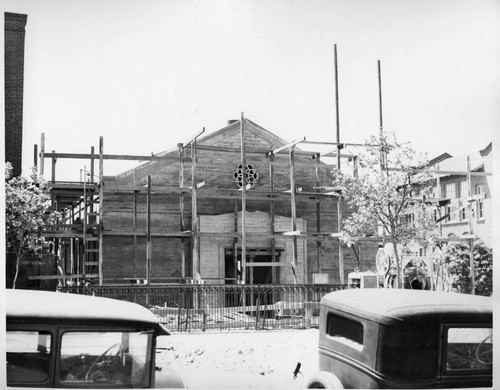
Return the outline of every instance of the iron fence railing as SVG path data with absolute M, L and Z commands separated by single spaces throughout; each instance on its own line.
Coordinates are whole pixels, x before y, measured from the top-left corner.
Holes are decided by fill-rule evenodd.
M 134 302 L 149 308 L 170 331 L 195 331 L 211 329 L 225 330 L 238 328 L 249 329 L 278 329 L 305 328 L 317 326 L 319 313 L 319 302 L 324 295 L 330 292 L 346 288 L 346 285 L 109 285 L 105 286 L 64 287 L 61 291 L 71 293 L 100 296 Z

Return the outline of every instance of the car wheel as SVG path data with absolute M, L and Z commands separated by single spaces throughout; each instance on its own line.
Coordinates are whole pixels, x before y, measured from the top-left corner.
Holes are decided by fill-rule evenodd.
M 313 389 L 344 389 L 342 384 L 338 377 L 333 374 L 329 372 L 319 372 L 309 379 L 307 383 L 306 388 Z

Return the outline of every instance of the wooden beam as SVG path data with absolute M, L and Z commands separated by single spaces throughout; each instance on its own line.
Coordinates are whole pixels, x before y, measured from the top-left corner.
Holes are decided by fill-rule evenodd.
M 44 177 L 44 166 L 45 148 L 45 133 L 42 133 L 41 136 L 41 141 L 40 160 L 40 168 L 39 172 L 40 176 Z
M 275 155 L 279 153 L 284 150 L 292 148 L 298 144 L 305 141 L 306 140 L 305 136 L 302 140 L 295 140 L 289 143 L 282 146 L 271 151 L 269 155 L 271 154 Z
M 246 265 L 246 267 L 287 267 L 291 266 L 291 264 L 287 262 L 247 262 Z
M 183 160 L 184 156 L 184 146 L 181 142 L 177 145 L 179 152 L 179 188 L 184 187 L 184 164 Z M 179 195 L 180 225 L 180 230 L 183 231 L 185 230 L 185 217 L 184 196 L 182 192 Z M 185 279 L 186 270 L 185 272 L 186 264 L 185 241 L 186 240 L 182 239 L 181 244 L 181 277 Z
M 99 274 L 67 274 L 65 275 L 45 275 L 29 276 L 28 279 L 31 280 L 49 280 L 68 279 L 76 279 L 83 278 L 84 276 L 88 278 L 98 278 Z
M 439 170 L 435 170 L 437 171 L 433 171 L 429 172 L 433 175 L 436 175 L 439 179 L 439 176 L 444 175 L 449 176 L 453 175 L 460 176 L 466 176 L 470 173 L 466 171 Z M 490 172 L 485 172 L 471 171 L 470 174 L 472 176 L 484 177 L 485 176 L 490 176 L 494 175 Z M 428 169 L 421 168 L 417 168 L 412 171 L 415 173 L 422 172 L 428 170 Z M 388 168 L 389 171 L 393 171 L 397 172 L 402 170 L 401 169 L 395 168 Z
M 118 160 L 141 161 L 160 161 L 171 160 L 176 162 L 180 159 L 176 156 L 168 155 L 161 156 L 157 155 L 122 155 L 106 154 L 102 156 L 104 160 Z M 40 154 L 41 159 L 44 158 L 55 158 L 78 159 L 93 159 L 97 156 L 87 153 L 55 153 L 54 151 L 51 153 L 44 153 L 44 157 Z M 191 158 L 185 158 L 184 161 L 187 162 L 191 162 Z
M 103 181 L 104 169 L 104 163 L 103 140 L 102 135 L 99 140 L 99 241 L 98 245 L 99 249 L 98 260 L 99 264 L 98 269 L 99 282 L 99 286 L 103 285 L 104 276 L 103 275 L 103 212 L 104 206 L 103 202 L 104 198 L 104 185 Z
M 191 171 L 191 187 L 192 209 L 192 219 L 191 223 L 192 239 L 192 274 L 194 283 L 199 283 L 201 279 L 200 271 L 199 252 L 198 253 L 199 247 L 198 223 L 197 204 L 197 197 L 196 176 L 196 164 L 197 142 L 196 137 L 190 142 L 191 146 L 191 156 L 192 160 Z
M 351 143 L 331 142 L 313 141 L 309 141 L 307 140 L 302 142 L 305 144 L 320 145 L 343 146 L 344 147 L 351 146 L 356 146 L 365 147 L 366 145 L 367 144 L 357 143 Z M 339 149 L 336 146 L 335 150 Z M 375 145 L 373 146 L 377 146 L 379 145 Z
M 296 192 L 295 177 L 295 144 L 289 148 L 290 174 L 289 172 L 290 178 L 291 197 L 290 201 L 291 209 L 291 227 L 293 232 L 297 232 L 296 215 L 296 201 L 295 196 Z M 292 237 L 292 261 L 291 265 L 294 284 L 298 284 L 297 271 L 298 252 L 297 245 L 297 235 L 293 234 Z
M 200 131 L 184 144 L 186 146 L 190 145 L 192 143 L 198 139 L 205 131 L 205 127 L 203 127 L 201 131 Z
M 197 193 L 199 198 L 212 198 L 235 199 L 241 199 L 241 190 L 237 190 L 220 188 L 214 188 L 202 187 Z M 247 199 L 256 200 L 281 201 L 288 201 L 290 198 L 290 191 L 285 192 L 279 191 L 261 191 L 253 189 L 254 190 L 246 192 Z M 152 197 L 161 197 L 173 193 L 181 193 L 185 195 L 190 195 L 190 190 L 186 188 L 172 187 L 153 188 Z M 302 191 L 295 194 L 296 197 L 301 198 L 306 197 L 312 200 L 317 199 L 337 199 L 338 194 L 334 192 L 325 193 L 317 192 Z M 106 196 L 134 196 L 134 194 L 145 196 L 145 192 L 142 190 L 136 192 L 132 189 L 128 190 L 115 190 L 106 191 Z
M 146 234 L 146 281 L 149 286 L 151 279 L 151 274 L 152 253 L 151 230 L 151 196 L 150 198 L 151 190 L 151 175 L 147 175 L 147 202 L 146 229 L 147 227 Z M 149 305 L 149 295 L 147 295 L 146 304 Z
M 245 119 L 242 111 L 240 122 L 241 153 L 242 175 L 241 199 L 242 205 L 242 216 L 241 220 L 242 224 L 241 231 L 241 263 L 242 267 L 241 272 L 242 277 L 241 284 L 246 284 L 246 220 L 246 165 L 245 142 Z
M 130 236 L 143 237 L 147 237 L 147 232 L 143 231 L 129 231 L 109 230 L 105 230 L 103 233 L 104 236 Z M 186 232 L 182 232 L 160 233 L 151 233 L 151 237 L 155 237 L 160 238 L 160 237 L 167 238 L 184 238 L 192 236 L 191 230 Z

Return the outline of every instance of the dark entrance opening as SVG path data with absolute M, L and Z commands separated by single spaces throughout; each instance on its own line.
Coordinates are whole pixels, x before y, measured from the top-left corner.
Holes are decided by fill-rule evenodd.
M 266 288 L 266 285 L 278 284 L 280 280 L 280 267 L 272 266 L 272 262 L 279 262 L 282 250 L 275 250 L 273 257 L 271 250 L 267 249 L 246 249 L 246 271 L 245 284 L 254 286 L 251 290 L 245 293 L 245 304 L 250 306 L 259 305 L 272 304 L 276 299 L 276 295 L 271 288 Z M 239 247 L 236 256 L 233 248 L 227 248 L 225 251 L 225 285 L 240 284 L 242 279 L 241 249 Z M 243 296 L 238 291 L 230 289 L 226 289 L 226 306 L 241 306 L 243 303 Z

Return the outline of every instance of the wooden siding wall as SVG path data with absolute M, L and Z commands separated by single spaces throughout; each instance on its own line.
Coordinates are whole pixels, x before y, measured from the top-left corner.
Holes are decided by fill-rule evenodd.
M 133 235 L 113 237 L 112 232 L 132 232 L 134 228 L 134 198 L 131 194 L 115 195 L 113 191 L 133 190 L 144 192 L 148 173 L 152 176 L 153 187 L 151 224 L 153 237 L 153 245 L 151 278 L 180 276 L 181 264 L 181 247 L 184 243 L 186 250 L 186 276 L 190 277 L 191 263 L 190 238 L 155 237 L 155 234 L 175 233 L 180 231 L 179 194 L 162 192 L 161 187 L 178 187 L 180 163 L 170 162 L 149 162 L 115 179 L 106 179 L 103 215 L 104 240 L 103 269 L 105 280 L 145 276 L 146 194 L 137 194 L 136 217 L 137 231 L 143 235 L 136 240 L 135 261 Z M 205 185 L 198 190 L 198 214 L 204 224 L 206 216 L 234 215 L 235 207 L 241 212 L 241 199 L 203 198 L 203 188 L 238 189 L 232 173 L 241 162 L 240 153 L 215 150 L 204 150 L 201 141 L 197 153 L 198 157 L 196 175 L 198 183 L 204 181 Z M 320 272 L 329 273 L 331 283 L 338 282 L 338 239 L 319 238 L 315 240 L 299 239 L 299 250 L 307 254 L 307 275 L 299 278 L 301 283 L 312 283 L 312 273 Z M 310 156 L 299 155 L 295 160 L 295 181 L 297 187 L 302 187 L 303 191 L 314 191 L 316 178 L 315 163 Z M 220 267 L 221 249 L 227 241 L 217 238 L 218 245 L 207 246 L 207 238 L 202 238 L 200 255 L 202 277 L 218 274 L 213 267 Z M 306 228 L 310 232 L 317 232 L 317 219 L 316 200 L 297 196 L 296 217 L 301 220 L 298 229 Z M 270 160 L 265 153 L 247 152 L 246 162 L 255 166 L 259 173 L 259 181 L 252 191 L 270 191 Z M 285 151 L 275 156 L 274 177 L 274 191 L 290 190 L 289 152 Z M 337 232 L 337 198 L 322 198 L 320 205 L 320 231 L 325 232 Z M 248 131 L 244 139 L 248 150 L 269 150 L 273 148 L 254 132 Z M 247 197 L 246 210 L 251 213 L 259 212 L 265 214 L 268 220 L 271 207 L 271 201 L 252 200 Z M 211 145 L 236 149 L 239 144 L 239 135 L 227 137 L 221 136 L 210 139 Z M 275 215 L 288 220 L 291 216 L 290 200 L 279 200 L 274 202 Z M 358 263 L 351 250 L 345 250 L 345 279 Z M 188 230 L 191 225 L 191 199 L 189 191 L 184 197 L 185 226 Z M 322 164 L 319 180 L 322 186 L 333 185 L 329 167 Z M 184 163 L 184 186 L 191 186 L 191 163 Z M 287 242 L 279 240 L 279 245 L 286 247 L 292 243 L 289 238 Z M 266 246 L 267 242 L 253 243 L 248 245 Z M 190 157 L 190 148 L 186 147 L 185 156 Z M 283 277 L 288 281 L 289 274 L 283 273 Z M 170 156 L 178 156 L 179 152 L 172 152 Z M 229 225 L 233 230 L 233 216 Z M 304 264 L 298 267 L 303 273 Z M 371 255 L 374 259 L 376 248 Z M 318 270 L 318 257 L 320 262 Z
M 233 239 L 229 237 L 209 237 L 201 238 L 201 273 L 203 277 L 213 280 L 226 277 L 225 272 L 225 249 L 233 248 Z M 247 248 L 271 249 L 271 238 L 252 237 L 252 233 L 258 233 L 271 234 L 271 220 L 270 215 L 262 212 L 246 212 Z M 215 233 L 234 232 L 234 213 L 215 216 L 200 216 L 200 231 L 206 233 L 211 232 Z M 304 238 L 298 240 L 297 279 L 304 284 L 305 261 L 307 257 L 307 242 Z M 292 242 L 290 238 L 276 238 L 275 247 L 283 251 L 279 261 L 291 264 L 292 260 Z M 291 218 L 275 216 L 275 232 L 279 233 L 291 230 Z M 293 283 L 291 267 L 282 267 L 280 283 Z M 299 218 L 296 224 L 302 232 L 307 230 L 306 221 Z M 241 229 L 241 212 L 238 212 L 238 229 Z

